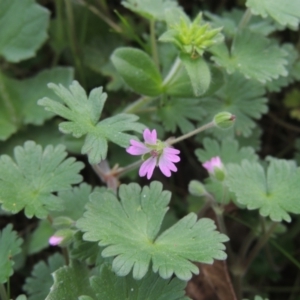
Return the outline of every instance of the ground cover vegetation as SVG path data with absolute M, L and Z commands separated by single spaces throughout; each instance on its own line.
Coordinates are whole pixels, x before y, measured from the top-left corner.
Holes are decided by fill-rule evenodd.
M 300 295 L 300 138 L 300 58 L 300 0 L 224 0 L 220 1 L 154 0 L 0 0 L 0 299 L 5 300 L 54 300 L 69 299 L 92 300 L 176 300 L 183 299 L 206 300 L 300 300 Z

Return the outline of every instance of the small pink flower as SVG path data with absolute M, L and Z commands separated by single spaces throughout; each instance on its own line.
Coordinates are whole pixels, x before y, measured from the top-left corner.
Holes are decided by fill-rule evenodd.
M 147 179 L 151 179 L 155 167 L 158 166 L 163 174 L 168 177 L 172 176 L 171 175 L 171 171 L 176 172 L 177 168 L 174 163 L 179 162 L 181 158 L 177 155 L 181 152 L 180 151 L 169 146 L 165 143 L 157 139 L 157 133 L 155 129 L 151 132 L 149 129 L 145 129 L 143 135 L 145 141 L 144 143 L 134 140 L 130 140 L 131 145 L 126 150 L 129 154 L 134 155 L 143 155 L 144 159 L 146 156 L 147 158 L 142 164 L 139 171 L 139 175 L 142 177 L 147 175 Z
M 211 160 L 208 161 L 202 164 L 202 165 L 210 174 L 214 174 L 215 172 L 215 168 L 223 170 L 223 164 L 220 158 L 220 157 L 216 156 L 218 157 L 212 157 Z
M 53 235 L 55 236 L 51 236 L 49 239 L 49 244 L 52 246 L 56 246 L 60 244 L 63 239 L 63 237 L 57 236 Z

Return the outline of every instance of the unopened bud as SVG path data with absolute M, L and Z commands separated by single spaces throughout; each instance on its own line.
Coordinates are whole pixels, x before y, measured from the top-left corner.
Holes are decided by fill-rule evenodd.
M 223 129 L 227 129 L 231 127 L 234 123 L 236 118 L 235 115 L 232 114 L 228 112 L 221 112 L 214 116 L 213 122 L 214 122 L 217 127 Z
M 190 194 L 196 196 L 203 196 L 207 194 L 207 192 L 203 184 L 200 182 L 196 180 L 192 180 L 189 184 L 188 189 Z
M 59 245 L 63 247 L 69 245 L 72 240 L 74 235 L 74 231 L 70 229 L 63 229 L 56 231 L 54 235 L 49 238 L 49 244 L 53 246 L 55 246 Z

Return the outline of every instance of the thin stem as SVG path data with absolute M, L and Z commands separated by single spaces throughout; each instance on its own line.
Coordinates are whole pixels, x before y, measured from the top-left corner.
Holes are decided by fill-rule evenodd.
M 85 81 L 84 76 L 82 65 L 80 58 L 80 52 L 77 43 L 75 26 L 74 21 L 73 11 L 72 7 L 71 0 L 65 0 L 66 11 L 68 26 L 68 31 L 70 42 L 71 50 L 75 64 L 80 76 L 81 82 L 84 86 L 85 85 Z
M 124 167 L 122 167 L 116 170 L 114 173 L 115 176 L 120 177 L 133 170 L 140 166 L 140 165 L 143 161 L 141 160 L 139 160 L 135 162 Z
M 64 257 L 65 261 L 65 264 L 68 266 L 70 262 L 69 260 L 69 256 L 68 249 L 66 247 L 62 247 L 62 253 Z
M 163 86 L 169 85 L 168 84 L 172 79 L 174 76 L 178 71 L 181 65 L 181 60 L 177 57 L 172 66 L 169 72 L 165 78 L 163 82 Z
M 190 132 L 175 139 L 171 140 L 168 141 L 168 144 L 171 145 L 172 145 L 190 137 L 199 133 L 207 129 L 211 128 L 215 126 L 215 124 L 214 122 L 210 122 L 210 123 L 204 125 Z
M 133 103 L 126 107 L 123 111 L 123 113 L 134 113 L 140 109 L 142 107 L 154 100 L 154 98 L 145 96 L 144 96 L 140 98 Z
M 279 125 L 286 128 L 286 129 L 291 130 L 296 132 L 300 132 L 300 127 L 295 126 L 284 121 L 279 118 L 275 115 L 269 111 L 268 116 L 272 119 Z
M 238 31 L 240 31 L 246 27 L 250 20 L 252 16 L 251 10 L 248 7 L 244 14 L 238 26 Z
M 5 285 L 1 283 L 0 286 L 0 292 L 1 300 L 9 300 L 6 290 L 4 286 Z
M 159 69 L 159 60 L 157 46 L 155 30 L 155 20 L 151 19 L 150 22 L 150 38 L 151 42 L 152 56 L 155 64 Z
M 243 271 L 241 275 L 245 275 L 250 265 L 262 248 L 268 241 L 271 235 L 274 231 L 278 223 L 273 223 L 271 227 L 269 229 L 259 240 L 255 246 L 252 250 L 248 257 L 243 265 Z
M 79 4 L 87 7 L 88 9 L 102 20 L 108 25 L 115 31 L 118 33 L 122 33 L 122 28 L 108 17 L 100 11 L 94 6 L 89 4 L 82 0 L 77 0 Z

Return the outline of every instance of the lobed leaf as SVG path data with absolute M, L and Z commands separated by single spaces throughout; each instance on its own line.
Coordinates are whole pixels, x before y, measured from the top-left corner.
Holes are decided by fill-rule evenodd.
M 251 12 L 256 15 L 260 15 L 265 18 L 269 16 L 275 20 L 275 21 L 284 26 L 297 31 L 300 19 L 299 2 L 298 0 L 275 0 L 277 1 L 271 0 L 246 0 L 246 6 L 251 9 Z
M 102 257 L 114 257 L 112 267 L 118 276 L 126 276 L 132 269 L 134 279 L 140 279 L 145 276 L 149 268 L 150 261 L 152 261 L 152 269 L 165 279 L 169 278 L 174 274 L 182 280 L 189 280 L 193 273 L 198 274 L 199 269 L 189 261 L 194 261 L 206 263 L 212 263 L 214 259 L 226 259 L 226 254 L 222 251 L 226 248 L 221 244 L 229 239 L 215 230 L 216 227 L 212 220 L 206 219 L 197 220 L 196 215 L 192 213 L 187 216 L 158 236 L 159 231 L 170 200 L 170 193 L 162 190 L 162 185 L 158 182 L 152 182 L 150 186 L 142 189 L 138 184 L 121 185 L 119 192 L 120 201 L 111 193 L 104 192 L 100 193 L 93 193 L 90 197 L 90 201 L 87 205 L 84 217 L 78 220 L 77 227 L 85 233 L 83 238 L 88 241 L 96 241 L 105 248 L 102 253 Z
M 219 65 L 223 66 L 227 71 L 230 74 L 236 71 L 240 72 L 247 78 L 255 79 L 263 83 L 276 79 L 280 76 L 287 76 L 287 72 L 286 68 L 287 62 L 286 56 L 289 54 L 283 49 L 269 39 L 263 36 L 245 29 L 236 34 L 229 52 L 225 44 L 218 45 L 210 48 L 210 50 L 214 55 L 212 59 Z
M 232 136 L 235 131 L 239 135 L 247 137 L 249 136 L 256 125 L 253 119 L 257 119 L 261 118 L 262 114 L 267 112 L 268 108 L 266 104 L 267 100 L 264 96 L 265 92 L 264 88 L 257 82 L 253 80 L 248 80 L 242 77 L 237 72 L 227 77 L 227 80 L 224 86 L 219 90 L 218 90 L 214 96 L 201 99 L 201 103 L 207 112 L 207 116 L 202 120 L 201 124 L 205 124 L 211 121 L 216 114 L 223 111 L 229 112 L 236 116 L 235 126 L 225 131 L 213 129 L 213 134 L 223 140 L 225 133 Z
M 55 253 L 47 259 L 47 265 L 43 260 L 34 265 L 33 269 L 31 273 L 30 277 L 26 278 L 26 281 L 23 288 L 29 295 L 28 300 L 38 300 L 45 299 L 48 294 L 53 283 L 53 279 L 51 274 L 61 267 L 63 267 L 65 262 L 63 257 L 60 253 Z
M 258 209 L 260 214 L 265 217 L 270 217 L 272 221 L 280 222 L 284 220 L 290 223 L 291 219 L 289 213 L 300 214 L 300 208 L 299 198 L 300 188 L 299 182 L 300 178 L 300 171 L 293 162 L 277 159 L 272 159 L 266 172 L 260 164 L 255 162 L 255 163 L 244 160 L 241 165 L 228 165 L 228 177 L 226 183 L 231 191 L 235 193 L 238 201 L 240 203 L 247 206 L 249 210 Z
M 13 266 L 14 264 L 13 257 L 17 254 L 21 252 L 21 247 L 20 247 L 23 241 L 22 239 L 18 237 L 16 232 L 11 230 L 13 229 L 12 225 L 8 224 L 0 233 L 0 283 L 2 284 L 6 282 L 7 282 L 8 278 L 13 274 Z
M 63 100 L 64 104 L 60 103 L 49 98 L 44 98 L 38 101 L 38 104 L 43 106 L 48 110 L 68 120 L 59 124 L 59 129 L 64 133 L 71 133 L 74 137 L 78 138 L 84 135 L 86 136 L 84 144 L 81 150 L 82 154 L 87 154 L 91 164 L 95 164 L 106 158 L 108 145 L 108 141 L 111 141 L 122 147 L 127 147 L 132 136 L 123 132 L 130 131 L 142 132 L 145 127 L 141 124 L 136 122 L 138 118 L 137 116 L 128 114 L 119 114 L 105 119 L 99 122 L 102 111 L 107 95 L 102 92 L 102 87 L 93 89 L 88 98 L 83 88 L 75 81 L 70 85 L 69 90 L 61 85 L 49 84 L 49 87 Z
M 157 275 L 150 272 L 141 280 L 134 280 L 131 275 L 124 277 L 119 277 L 115 275 L 107 264 L 103 264 L 100 271 L 100 275 L 91 278 L 91 285 L 97 295 L 96 299 L 100 300 L 104 299 L 117 300 L 121 299 L 136 300 L 152 299 L 159 300 L 188 300 L 189 298 L 184 296 L 185 292 L 184 290 L 186 283 L 175 278 L 171 280 L 163 280 Z
M 89 282 L 89 278 L 90 272 L 86 266 L 76 261 L 72 261 L 71 266 L 65 266 L 57 270 L 53 274 L 54 283 L 52 286 L 48 295 L 44 300 L 72 299 L 77 299 L 81 296 L 89 296 L 91 300 L 96 299 L 96 295 L 91 287 Z
M 47 30 L 49 23 L 50 14 L 48 10 L 38 4 L 33 0 L 0 0 L 0 25 L 1 29 L 0 34 L 0 55 L 10 62 L 17 62 L 34 56 L 36 52 L 47 38 Z
M 186 133 L 193 130 L 196 127 L 192 124 L 190 120 L 194 120 L 199 121 L 205 112 L 199 105 L 199 99 L 189 99 L 172 98 L 157 110 L 157 114 L 161 120 L 162 123 L 166 130 L 170 131 L 174 134 L 178 126 L 182 133 Z
M 196 149 L 195 153 L 199 161 L 203 163 L 209 160 L 213 157 L 218 156 L 221 158 L 223 164 L 234 163 L 240 163 L 244 159 L 254 162 L 258 160 L 258 156 L 255 153 L 254 149 L 251 147 L 244 147 L 240 148 L 238 142 L 232 138 L 228 138 L 224 139 L 220 142 L 217 141 L 210 138 L 204 138 L 203 143 L 203 149 Z
M 85 166 L 80 162 L 76 162 L 74 158 L 66 158 L 65 146 L 59 145 L 54 148 L 52 145 L 47 146 L 43 151 L 42 147 L 31 141 L 24 143 L 24 147 L 19 146 L 14 149 L 15 162 L 11 157 L 3 154 L 0 158 L 0 203 L 2 203 L 2 208 L 11 212 L 16 213 L 25 208 L 25 214 L 29 219 L 33 216 L 40 218 L 44 218 L 49 214 L 49 210 L 59 210 L 62 208 L 60 198 L 53 193 L 70 188 L 72 184 L 79 183 L 83 178 L 77 173 Z

